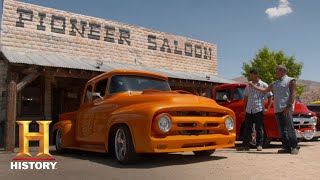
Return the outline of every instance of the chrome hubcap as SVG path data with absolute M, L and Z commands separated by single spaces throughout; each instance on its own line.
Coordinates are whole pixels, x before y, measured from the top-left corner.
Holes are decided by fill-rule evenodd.
M 115 153 L 118 160 L 123 160 L 125 158 L 126 152 L 126 139 L 124 131 L 122 129 L 118 129 L 116 133 L 115 140 Z
M 61 131 L 59 128 L 56 134 L 56 148 L 57 150 L 61 150 L 62 139 L 61 138 Z

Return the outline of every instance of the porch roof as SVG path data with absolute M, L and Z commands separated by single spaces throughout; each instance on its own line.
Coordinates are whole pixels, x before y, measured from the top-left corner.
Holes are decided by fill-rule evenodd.
M 138 70 L 147 71 L 164 75 L 170 78 L 201 81 L 207 82 L 222 83 L 236 83 L 232 80 L 225 79 L 216 75 L 199 73 L 194 73 L 178 71 L 170 70 L 164 68 L 166 67 L 157 67 L 159 68 L 152 67 L 148 67 L 139 65 L 129 64 L 116 63 L 100 59 L 93 60 L 80 57 L 69 56 L 64 54 L 34 51 L 22 51 L 5 48 L 2 48 L 1 50 L 6 59 L 11 63 L 22 64 L 29 64 L 48 67 L 55 67 L 75 69 L 94 71 L 106 72 L 117 69 L 132 70 Z

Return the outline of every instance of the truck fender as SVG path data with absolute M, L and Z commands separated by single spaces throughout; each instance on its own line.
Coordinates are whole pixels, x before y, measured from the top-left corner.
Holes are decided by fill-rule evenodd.
M 72 121 L 70 120 L 62 120 L 64 121 L 60 121 L 53 126 L 51 132 L 51 141 L 50 139 L 51 144 L 53 144 L 55 139 L 55 133 L 59 128 L 62 132 L 62 134 L 61 134 L 63 139 L 67 138 L 65 137 L 71 130 L 72 125 Z
M 134 134 L 135 134 L 133 130 L 132 125 L 129 124 L 131 123 L 126 120 L 116 119 L 117 120 L 112 119 L 114 120 L 109 120 L 110 124 L 109 122 L 106 127 L 106 131 L 105 142 L 109 142 L 107 143 L 105 143 L 105 148 L 109 153 L 110 151 L 109 146 L 110 148 L 109 141 L 109 137 L 110 131 L 114 130 L 113 129 L 112 127 L 115 125 L 125 125 L 129 128 L 131 135 L 131 136 L 133 143 L 134 148 L 135 146 L 135 139 Z

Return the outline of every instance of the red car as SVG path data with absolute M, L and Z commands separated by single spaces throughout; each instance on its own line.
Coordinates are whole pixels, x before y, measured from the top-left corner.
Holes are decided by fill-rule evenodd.
M 244 127 L 243 125 L 245 117 L 244 106 L 243 94 L 246 84 L 227 84 L 218 86 L 213 90 L 212 94 L 212 98 L 219 104 L 223 106 L 227 107 L 231 109 L 235 112 L 236 116 L 236 125 L 237 139 L 241 141 L 243 133 Z M 296 132 L 297 138 L 301 140 L 303 139 L 310 140 L 316 136 L 316 129 L 317 119 L 316 114 L 308 109 L 304 104 L 297 100 L 295 103 L 295 109 L 293 113 L 293 117 L 294 125 Z M 267 145 L 273 140 L 280 139 L 280 136 L 274 113 L 273 104 L 269 111 L 264 113 L 264 144 Z M 267 106 L 267 101 L 265 101 L 265 106 Z

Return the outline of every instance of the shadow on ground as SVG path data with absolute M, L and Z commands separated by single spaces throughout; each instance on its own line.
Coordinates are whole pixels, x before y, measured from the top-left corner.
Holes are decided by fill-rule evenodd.
M 236 153 L 241 153 L 258 154 L 278 154 L 277 151 L 282 148 L 281 142 L 277 141 L 275 141 L 275 142 L 263 147 L 263 149 L 274 149 L 274 152 L 258 151 L 256 151 L 256 146 L 253 146 L 253 144 L 250 148 L 250 151 L 236 151 L 236 149 L 242 146 L 242 144 L 241 142 L 237 142 L 235 146 L 229 149 L 234 149 Z M 300 148 L 306 147 L 313 146 L 315 145 L 313 144 L 309 144 L 308 141 L 302 141 L 297 144 L 301 147 Z M 310 140 L 309 142 L 311 142 Z M 314 140 L 313 142 L 315 142 Z
M 73 150 L 63 154 L 59 154 L 55 151 L 49 152 L 55 157 L 59 156 L 72 158 L 86 160 L 117 168 L 133 168 L 140 169 L 155 168 L 167 166 L 184 165 L 188 164 L 199 163 L 209 161 L 215 161 L 227 158 L 223 156 L 213 156 L 215 155 L 205 157 L 201 156 L 196 156 L 192 154 L 148 154 L 142 155 L 139 159 L 135 164 L 127 165 L 123 165 L 119 164 L 113 156 L 107 153 L 99 153 L 83 151 Z

